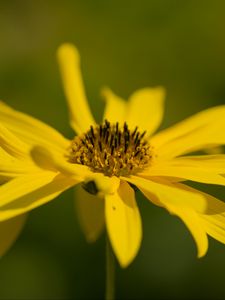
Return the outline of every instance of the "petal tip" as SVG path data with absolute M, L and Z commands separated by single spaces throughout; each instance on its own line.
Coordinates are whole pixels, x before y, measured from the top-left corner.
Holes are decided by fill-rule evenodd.
M 106 99 L 112 95 L 112 93 L 111 89 L 107 86 L 104 86 L 101 88 L 100 95 L 103 99 L 105 102 L 106 100 Z
M 121 255 L 121 253 L 116 253 L 114 249 L 114 252 L 115 254 L 121 267 L 122 268 L 126 268 L 133 262 L 137 255 L 139 251 L 141 245 L 142 239 L 142 237 L 141 237 L 137 245 L 136 249 L 132 250 L 134 251 L 128 254 L 127 252 L 126 255 Z
M 150 91 L 152 92 L 152 91 L 157 95 L 158 95 L 163 99 L 165 98 L 166 94 L 166 88 L 162 86 L 158 85 L 160 86 L 156 86 L 152 88 L 149 88 Z
M 57 56 L 60 61 L 64 60 L 64 59 L 78 63 L 80 62 L 80 57 L 78 49 L 72 44 L 70 43 L 62 43 L 64 44 L 60 45 L 57 51 Z
M 126 268 L 131 264 L 132 260 L 122 260 L 118 258 L 118 261 L 121 268 L 125 269 Z
M 145 93 L 143 94 L 147 93 L 152 95 L 153 94 L 158 95 L 162 97 L 165 97 L 166 93 L 166 88 L 164 86 L 158 85 L 157 86 L 149 87 L 144 87 L 135 91 L 131 96 L 136 95 L 134 94 Z
M 198 259 L 203 258 L 206 254 L 208 250 L 208 243 L 204 246 L 206 247 L 199 248 L 201 247 L 197 246 L 198 250 L 197 248 L 197 257 Z

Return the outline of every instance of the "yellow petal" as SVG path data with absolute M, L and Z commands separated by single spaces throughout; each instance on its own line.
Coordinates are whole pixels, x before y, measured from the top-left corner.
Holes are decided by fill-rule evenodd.
M 25 159 L 27 158 L 29 149 L 27 144 L 24 143 L 19 139 L 4 126 L 0 123 L 0 146 L 5 152 L 14 157 L 21 159 Z
M 157 182 L 152 180 L 143 178 L 137 176 L 123 177 L 123 179 L 135 185 L 145 194 L 148 199 L 151 198 L 151 194 L 155 195 L 161 200 L 162 198 L 164 202 L 162 202 L 158 202 L 158 206 L 164 206 L 164 203 L 165 202 L 171 205 L 172 206 L 176 206 L 189 209 L 193 209 L 198 212 L 204 212 L 207 207 L 207 202 L 205 198 L 200 194 L 196 192 L 187 191 L 179 188 L 178 189 L 175 183 L 168 182 L 167 180 L 160 178 L 156 178 Z
M 194 210 L 188 209 L 183 209 L 179 207 L 175 206 L 171 206 L 164 202 L 166 208 L 173 214 L 179 217 L 184 223 L 187 227 L 191 233 L 196 243 L 198 256 L 199 258 L 205 255 L 208 249 L 208 240 L 206 232 L 203 226 L 201 218 L 198 215 Z
M 24 225 L 26 219 L 26 215 L 21 215 L 19 216 L 3 222 L 0 222 L 0 257 L 2 257 L 9 249 L 15 241 L 20 233 Z
M 169 128 L 162 131 L 156 134 L 152 139 L 157 146 L 161 146 L 164 144 L 181 137 L 191 133 L 200 128 L 203 128 L 211 124 L 219 118 L 224 117 L 225 111 L 225 106 L 223 105 L 224 106 L 219 106 L 207 109 L 196 114 L 174 125 Z
M 58 52 L 58 59 L 60 67 L 63 83 L 65 93 L 70 112 L 70 122 L 73 129 L 79 134 L 84 132 L 88 130 L 90 126 L 96 124 L 90 111 L 84 90 L 80 69 L 80 59 L 79 54 L 75 46 L 68 44 L 64 44 L 59 47 Z
M 75 189 L 75 205 L 78 216 L 79 221 L 82 229 L 88 242 L 92 242 L 96 241 L 102 232 L 104 227 L 104 199 L 100 198 L 96 196 L 92 195 L 84 190 L 81 185 L 77 185 Z
M 161 122 L 163 117 L 165 92 L 164 88 L 160 87 L 154 88 L 146 88 L 139 90 L 132 94 L 129 100 L 128 105 L 128 110 L 126 118 L 128 125 L 132 128 L 138 127 L 141 132 L 147 130 L 148 135 L 152 134 L 159 126 Z
M 31 161 L 29 154 L 29 148 L 27 144 L 23 142 L 19 139 L 11 132 L 4 126 L 0 123 L 0 178 L 11 178 L 22 175 L 20 174 L 33 173 L 41 170 Z
M 135 257 L 140 247 L 142 236 L 142 229 L 140 213 L 136 203 L 134 191 L 126 182 L 122 182 L 119 189 L 117 193 L 105 196 L 105 202 L 106 224 L 110 242 L 111 240 L 112 247 L 118 259 L 121 266 L 125 267 L 129 265 Z
M 99 195 L 100 197 L 104 197 L 107 194 L 114 194 L 118 189 L 120 184 L 120 180 L 119 178 L 115 176 L 111 177 L 106 176 L 101 173 L 92 173 L 92 175 L 91 176 L 86 178 L 86 181 L 89 181 L 94 180 L 95 183 L 97 188 L 99 191 Z
M 157 183 L 133 176 L 127 179 L 130 183 L 131 182 L 137 186 L 150 201 L 154 203 L 167 209 L 170 213 L 175 215 L 179 217 L 183 221 L 190 231 L 196 243 L 198 251 L 198 257 L 202 256 L 206 253 L 208 246 L 208 241 L 206 233 L 202 225 L 202 220 L 198 216 L 197 211 L 205 211 L 206 207 L 206 202 L 203 196 L 195 192 L 187 191 L 175 186 L 174 184 L 164 181 L 165 184 Z
M 186 157 L 182 157 L 166 161 L 160 161 L 142 172 L 140 176 L 151 178 L 153 176 L 162 176 L 175 177 L 183 179 L 188 180 L 204 183 L 211 184 L 225 185 L 225 178 L 219 174 L 225 174 L 225 155 L 212 156 L 208 155 L 206 156 Z
M 205 127 L 204 129 L 199 129 L 192 133 L 186 136 L 180 138 L 165 145 L 161 148 L 156 150 L 158 156 L 165 158 L 171 158 L 176 157 L 181 155 L 185 155 L 189 153 L 207 149 L 211 146 L 225 145 L 225 137 L 223 133 L 224 124 L 220 124 L 223 122 L 218 122 L 212 126 Z M 223 131 L 220 131 L 220 127 L 221 129 Z
M 202 221 L 202 225 L 207 233 L 215 239 L 219 241 L 220 242 L 225 244 L 225 203 L 222 201 L 208 194 L 185 185 L 181 184 L 177 184 L 177 186 L 183 189 L 193 192 L 197 192 L 201 194 L 206 199 L 207 203 L 207 208 L 205 212 L 201 213 L 199 213 L 199 217 L 200 217 Z
M 4 221 L 18 215 L 23 214 L 28 211 L 46 203 L 56 197 L 62 192 L 72 186 L 79 182 L 59 175 L 56 176 L 55 173 L 46 171 L 38 174 L 30 175 L 25 175 L 12 180 L 4 184 L 0 188 L 1 199 L 0 208 L 0 221 Z
M 219 154 L 217 155 L 201 155 L 189 156 L 179 157 L 175 159 L 169 160 L 168 163 L 172 165 L 187 166 L 199 167 L 204 168 L 210 168 L 211 171 L 215 171 L 220 174 L 225 173 L 225 154 Z
M 87 166 L 82 165 L 78 164 L 74 164 L 67 162 L 66 157 L 64 157 L 62 152 L 60 155 L 58 155 L 43 147 L 37 146 L 32 148 L 31 152 L 31 156 L 36 164 L 41 168 L 52 171 L 57 172 L 63 173 L 65 176 L 69 176 L 74 178 L 78 180 L 79 181 L 84 181 L 86 177 L 90 177 L 92 176 L 92 172 L 90 172 Z
M 23 154 L 23 149 L 18 148 L 18 145 L 14 145 L 11 140 L 7 140 L 9 141 L 2 141 L 2 144 L 0 145 L 0 178 L 10 179 L 19 176 L 21 176 L 21 174 L 32 173 L 39 171 L 40 171 L 37 166 L 33 164 L 31 160 L 27 160 L 27 156 L 24 152 Z M 4 142 L 4 145 L 5 149 L 8 149 L 8 152 L 5 151 L 1 146 Z M 10 152 L 11 152 L 11 154 L 7 153 Z
M 126 122 L 131 130 L 137 126 L 141 132 L 146 130 L 148 135 L 152 134 L 156 130 L 160 124 L 163 116 L 164 106 L 165 90 L 161 87 L 157 87 L 155 88 L 146 88 L 139 90 L 132 94 L 128 101 L 125 101 L 121 98 L 114 94 L 111 90 L 107 88 L 103 90 L 103 95 L 106 100 L 106 105 L 104 115 L 104 119 L 106 119 L 113 123 L 117 122 L 121 124 Z
M 126 120 L 127 108 L 128 102 L 125 101 L 121 98 L 113 93 L 110 89 L 106 88 L 104 88 L 102 92 L 102 94 L 106 101 L 106 104 L 104 112 L 103 120 L 107 120 L 112 123 L 114 123 L 118 122 L 119 124 L 123 124 Z
M 215 155 L 221 154 L 225 151 L 223 151 L 223 147 L 221 146 L 212 146 L 208 148 L 205 148 L 204 150 L 206 154 Z
M 151 143 L 157 148 L 157 152 L 159 156 L 168 157 L 174 157 L 186 153 L 192 152 L 194 151 L 207 149 L 211 147 L 216 147 L 216 146 L 225 144 L 225 137 L 224 133 L 225 127 L 225 106 L 213 107 L 215 108 L 208 109 L 193 116 L 157 134 L 151 139 Z
M 17 137 L 28 145 L 44 145 L 49 148 L 53 150 L 60 151 L 67 148 L 69 144 L 68 140 L 67 140 L 59 133 L 56 130 L 42 122 L 34 118 L 20 112 L 14 110 L 2 102 L 0 102 L 0 121 L 2 125 L 3 125 Z
M 88 167 L 83 165 L 70 163 L 66 161 L 66 158 L 61 155 L 56 155 L 47 149 L 43 147 L 38 147 L 33 148 L 31 152 L 32 157 L 38 166 L 44 169 L 55 171 L 57 171 L 65 175 L 78 181 L 83 181 L 85 182 L 94 181 L 99 192 L 99 196 L 103 196 L 106 194 L 112 194 L 118 189 L 120 182 L 119 178 L 115 177 L 116 176 L 110 177 L 106 176 L 101 173 L 91 171 Z
M 37 172 L 39 173 L 21 176 L 12 180 L 1 186 L 0 187 L 0 194 L 1 196 L 0 207 L 12 202 L 17 199 L 18 199 L 23 196 L 47 184 L 52 181 L 57 174 L 56 174 L 52 172 Z
M 4 161 L 2 162 L 1 160 L 0 169 L 0 177 L 8 178 L 9 179 L 23 175 L 28 174 L 32 174 L 36 172 L 40 171 L 40 170 L 37 166 L 29 164 L 17 160 L 13 160 L 13 158 L 11 162 Z

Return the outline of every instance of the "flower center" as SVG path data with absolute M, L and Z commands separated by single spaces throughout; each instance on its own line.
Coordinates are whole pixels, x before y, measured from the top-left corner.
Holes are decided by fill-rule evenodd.
M 128 126 L 125 122 L 121 128 L 118 123 L 112 125 L 106 119 L 104 123 L 95 127 L 91 126 L 89 131 L 80 136 L 77 136 L 72 140 L 67 157 L 69 162 L 79 164 L 85 165 L 91 168 L 92 171 L 96 172 L 100 172 L 107 176 L 124 176 L 134 174 L 150 165 L 153 155 L 153 148 L 144 137 L 146 132 L 139 132 L 137 126 L 133 131 L 129 130 Z

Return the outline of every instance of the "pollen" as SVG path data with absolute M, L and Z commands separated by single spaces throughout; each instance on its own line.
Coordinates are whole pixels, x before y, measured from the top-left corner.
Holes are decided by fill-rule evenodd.
M 104 123 L 95 127 L 91 126 L 89 131 L 80 136 L 76 136 L 72 141 L 67 154 L 67 158 L 70 163 L 80 164 L 88 166 L 93 172 L 100 172 L 107 176 L 125 176 L 137 173 L 150 165 L 154 156 L 153 148 L 145 138 L 146 131 L 140 132 L 137 126 L 134 130 L 130 131 L 126 122 L 121 127 L 119 123 L 112 124 L 105 119 Z

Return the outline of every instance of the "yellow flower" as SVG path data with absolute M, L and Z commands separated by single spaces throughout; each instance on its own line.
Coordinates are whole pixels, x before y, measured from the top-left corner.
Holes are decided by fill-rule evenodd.
M 205 150 L 225 144 L 225 105 L 206 110 L 154 135 L 163 117 L 164 103 L 164 89 L 160 87 L 141 89 L 132 94 L 128 101 L 123 100 L 107 88 L 103 92 L 106 102 L 102 124 L 96 124 L 88 106 L 81 77 L 79 55 L 75 47 L 69 44 L 64 44 L 59 48 L 58 57 L 66 96 L 70 112 L 70 123 L 77 135 L 73 140 L 68 140 L 51 127 L 31 117 L 12 109 L 3 103 L 0 103 L 0 179 L 2 183 L 0 187 L 0 227 L 1 237 L 0 254 L 4 253 L 16 237 L 22 227 L 27 212 L 51 200 L 67 189 L 80 183 L 84 187 L 77 190 L 77 207 L 81 223 L 88 240 L 93 241 L 99 236 L 105 223 L 112 247 L 122 267 L 126 267 L 136 256 L 142 240 L 142 229 L 140 213 L 135 199 L 134 185 L 153 203 L 164 208 L 181 219 L 191 232 L 196 243 L 199 258 L 206 253 L 208 246 L 207 234 L 225 244 L 225 204 L 212 196 L 190 187 L 182 182 L 187 180 L 210 184 L 225 185 L 225 154 L 197 155 L 190 154 L 200 150 Z

